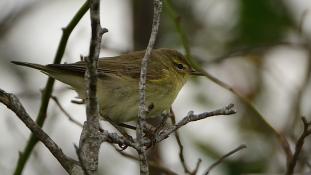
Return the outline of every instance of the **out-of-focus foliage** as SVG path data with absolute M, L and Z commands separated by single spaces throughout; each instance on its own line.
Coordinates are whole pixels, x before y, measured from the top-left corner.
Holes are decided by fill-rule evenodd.
M 239 14 L 239 21 L 235 29 L 237 33 L 236 37 L 233 41 L 232 45 L 235 47 L 238 45 L 250 47 L 252 46 L 256 46 L 260 44 L 269 44 L 279 42 L 283 40 L 292 24 L 291 20 L 290 13 L 285 6 L 284 2 L 280 0 L 263 0 L 257 1 L 243 0 L 239 0 L 240 7 Z
M 236 6 L 236 10 L 231 14 L 235 14 L 233 25 L 227 25 L 229 30 L 222 29 L 218 26 L 226 26 L 226 24 L 217 24 L 215 27 L 213 20 L 206 20 L 197 16 L 197 12 L 194 3 L 180 3 L 176 1 L 171 1 L 179 18 L 174 20 L 179 20 L 188 38 L 190 46 L 195 57 L 200 59 L 202 64 L 212 65 L 208 67 L 215 72 L 215 76 L 223 80 L 219 75 L 223 73 L 233 79 L 227 80 L 232 87 L 249 100 L 258 111 L 255 111 L 243 102 L 237 99 L 236 103 L 241 104 L 243 107 L 239 111 L 240 118 L 236 121 L 235 125 L 238 129 L 239 137 L 243 142 L 249 145 L 247 153 L 237 159 L 231 159 L 223 163 L 221 167 L 226 174 L 265 173 L 272 171 L 285 171 L 286 165 L 285 155 L 282 149 L 280 142 L 276 137 L 271 127 L 276 127 L 275 130 L 279 130 L 281 123 L 287 123 L 286 118 L 275 119 L 278 113 L 267 113 L 262 111 L 269 111 L 268 106 L 273 104 L 271 100 L 278 96 L 273 89 L 265 74 L 272 78 L 278 89 L 287 88 L 282 85 L 282 76 L 273 74 L 279 70 L 273 65 L 266 65 L 265 60 L 274 58 L 265 57 L 272 49 L 280 47 L 281 42 L 292 42 L 289 38 L 293 30 L 298 31 L 295 25 L 293 14 L 287 2 L 277 0 L 273 1 L 269 0 L 254 1 L 246 0 L 229 1 L 227 4 L 234 2 Z M 217 140 L 196 139 L 195 144 L 201 151 L 202 154 L 211 159 L 216 160 L 226 152 L 216 150 L 215 143 Z M 169 45 L 177 41 L 177 45 L 182 48 L 182 44 L 178 38 L 179 33 L 174 30 L 173 19 L 169 19 L 165 18 L 165 40 Z M 196 98 L 198 103 L 208 105 L 214 105 L 217 97 L 211 95 L 207 95 L 207 91 L 214 90 L 209 86 L 202 91 L 194 92 Z M 221 4 L 227 1 L 209 1 L 206 11 L 211 11 L 213 7 L 217 7 L 217 3 Z M 278 121 L 279 127 L 277 127 L 269 122 L 273 120 Z M 222 11 L 217 13 L 226 15 L 227 11 Z M 284 96 L 291 96 L 287 90 Z M 214 70 L 214 66 L 218 69 L 222 69 L 223 71 Z M 264 120 L 258 115 L 264 115 Z M 288 113 L 288 117 L 295 118 Z M 293 62 L 297 58 L 291 58 Z M 210 58 L 215 57 L 220 60 Z M 307 67 L 306 71 L 311 71 Z M 222 132 L 231 132 L 225 130 Z M 184 13 L 187 8 L 186 15 Z M 222 7 L 225 9 L 229 7 Z

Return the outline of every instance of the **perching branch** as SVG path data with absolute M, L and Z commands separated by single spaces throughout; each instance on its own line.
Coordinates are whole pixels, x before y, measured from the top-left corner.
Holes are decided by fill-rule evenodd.
M 59 64 L 64 54 L 67 42 L 71 33 L 85 13 L 86 13 L 89 7 L 87 2 L 85 2 L 74 16 L 67 26 L 63 29 L 62 37 L 61 37 L 54 60 L 53 64 Z M 36 122 L 40 127 L 42 127 L 46 118 L 47 114 L 47 110 L 49 102 L 50 97 L 52 93 L 54 82 L 55 81 L 53 78 L 49 77 L 43 92 L 39 112 L 37 117 Z M 26 163 L 28 160 L 34 147 L 38 141 L 36 137 L 32 134 L 24 150 L 20 155 L 18 161 L 17 161 L 15 170 L 14 175 L 21 175 Z
M 240 145 L 240 146 L 229 152 L 221 157 L 219 158 L 221 159 L 219 159 L 208 167 L 209 168 L 205 171 L 204 175 L 208 175 L 213 168 L 214 168 L 221 163 L 228 157 L 237 152 L 247 147 L 245 146 L 247 145 Z
M 294 172 L 295 167 L 297 163 L 300 153 L 302 150 L 303 145 L 306 137 L 310 135 L 311 135 L 311 121 L 307 121 L 305 117 L 302 117 L 303 127 L 303 132 L 297 141 L 295 146 L 295 150 L 292 158 L 289 162 L 287 166 L 287 168 L 286 175 L 292 175 Z
M 7 93 L 1 89 L 0 90 L 0 101 L 4 104 L 15 113 L 24 124 L 31 130 L 33 135 L 44 144 L 58 161 L 66 171 L 70 174 L 77 174 L 81 175 L 83 174 L 79 165 L 78 162 L 68 157 L 64 154 L 59 146 L 45 133 L 37 123 L 35 123 L 26 111 L 16 96 L 12 94 Z
M 154 13 L 153 17 L 152 30 L 148 45 L 144 56 L 142 60 L 141 67 L 139 86 L 139 107 L 138 118 L 136 134 L 138 143 L 140 147 L 140 150 L 138 150 L 140 161 L 140 174 L 143 175 L 148 175 L 149 173 L 148 163 L 147 160 L 146 151 L 144 147 L 144 140 L 143 127 L 146 122 L 145 120 L 146 118 L 146 99 L 145 95 L 147 71 L 148 60 L 151 54 L 152 49 L 153 49 L 156 38 L 157 35 L 160 22 L 160 17 L 162 9 L 162 0 L 154 0 Z
M 84 124 L 82 132 L 80 138 L 79 147 L 77 151 L 79 159 L 85 173 L 91 175 L 95 173 L 98 167 L 98 156 L 101 143 L 99 128 L 100 130 L 99 119 L 99 111 L 96 94 L 97 76 L 97 62 L 99 55 L 102 36 L 105 32 L 108 32 L 108 30 L 101 27 L 100 22 L 100 0 L 90 0 L 89 3 L 90 7 L 90 11 L 91 27 L 92 32 L 89 51 L 89 55 L 86 59 L 86 70 L 85 74 L 86 84 L 86 111 L 87 119 Z
M 106 130 L 102 129 L 100 130 L 101 134 L 99 136 L 99 142 L 108 142 L 112 144 L 115 144 L 127 146 L 131 147 L 137 150 L 139 150 L 139 147 L 137 143 L 132 139 L 128 139 L 127 137 L 118 135 L 117 133 L 111 133 Z

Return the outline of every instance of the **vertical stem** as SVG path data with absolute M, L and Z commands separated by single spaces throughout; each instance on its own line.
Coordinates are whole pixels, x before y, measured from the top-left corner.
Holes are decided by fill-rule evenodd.
M 63 29 L 62 37 L 61 37 L 54 60 L 53 64 L 59 64 L 64 54 L 67 42 L 71 33 L 81 19 L 87 11 L 89 7 L 87 2 L 85 2 L 69 23 L 66 28 Z M 49 77 L 45 87 L 42 95 L 40 109 L 37 117 L 36 122 L 40 127 L 42 127 L 46 118 L 47 114 L 47 110 L 49 102 L 53 89 L 54 81 L 55 81 L 53 78 Z M 38 141 L 38 139 L 32 134 L 30 137 L 24 150 L 21 154 L 20 152 L 19 158 L 17 162 L 15 170 L 14 175 L 21 175 L 24 168 L 29 158 L 34 147 Z
M 149 171 L 147 159 L 146 152 L 144 145 L 144 139 L 143 128 L 146 121 L 146 104 L 145 100 L 146 100 L 145 94 L 146 84 L 147 72 L 148 60 L 151 54 L 152 49 L 154 45 L 158 31 L 159 26 L 160 22 L 160 17 L 162 9 L 162 1 L 160 0 L 154 0 L 154 13 L 153 17 L 152 30 L 148 45 L 144 56 L 142 60 L 141 67 L 139 86 L 139 105 L 138 120 L 136 133 L 139 146 L 140 150 L 138 150 L 140 162 L 140 174 L 144 175 L 148 175 Z
M 90 0 L 90 9 L 91 31 L 92 31 L 90 44 L 89 51 L 89 55 L 86 59 L 86 70 L 85 74 L 86 84 L 86 111 L 87 119 L 84 124 L 80 139 L 78 153 L 79 158 L 80 162 L 85 174 L 93 174 L 97 171 L 98 165 L 98 156 L 101 143 L 99 136 L 99 109 L 97 101 L 96 93 L 97 79 L 97 63 L 100 51 L 100 47 L 103 34 L 109 30 L 101 28 L 100 19 L 100 0 Z

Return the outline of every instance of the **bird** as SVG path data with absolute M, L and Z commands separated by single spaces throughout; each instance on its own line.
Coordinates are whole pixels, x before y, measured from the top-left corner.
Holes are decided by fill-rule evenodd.
M 98 100 L 100 114 L 103 118 L 108 117 L 114 122 L 119 123 L 132 121 L 138 118 L 139 92 L 139 84 L 142 58 L 144 57 L 145 50 L 130 52 L 119 56 L 99 58 L 97 64 L 97 89 L 96 96 Z M 159 49 L 153 49 L 148 62 L 146 80 L 146 104 L 150 109 L 147 114 L 147 118 L 159 117 L 163 111 L 168 111 L 182 88 L 187 81 L 192 75 L 197 76 L 203 75 L 202 73 L 193 69 L 183 54 L 174 49 L 161 48 Z M 32 63 L 12 61 L 14 64 L 39 70 L 45 74 L 55 79 L 68 85 L 77 92 L 80 98 L 85 100 L 86 96 L 86 85 L 84 76 L 86 69 L 86 62 L 82 60 L 75 63 L 55 64 L 51 64 L 43 65 Z

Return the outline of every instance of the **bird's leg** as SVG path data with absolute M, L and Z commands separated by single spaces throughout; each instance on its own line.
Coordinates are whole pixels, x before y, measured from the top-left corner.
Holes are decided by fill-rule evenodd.
M 132 138 L 133 137 L 129 135 L 124 128 L 120 127 L 119 124 L 118 124 L 112 120 L 107 116 L 103 116 L 103 118 L 107 121 L 119 131 L 124 137 L 133 142 L 135 140 Z M 124 150 L 129 146 L 125 145 L 120 145 L 118 146 L 122 149 L 120 150 Z
M 146 110 L 147 114 L 151 112 L 151 110 L 155 109 L 154 108 L 154 104 L 152 102 L 149 106 L 148 104 L 147 112 Z
M 167 120 L 169 116 L 169 113 L 167 111 L 163 111 L 161 114 L 161 121 L 156 128 L 157 128 L 156 133 L 157 133 L 163 129 L 167 124 Z
M 154 125 L 147 123 L 146 124 L 144 127 L 144 133 L 145 133 L 147 138 L 151 140 L 150 144 L 146 147 L 149 148 L 155 145 L 156 141 L 155 139 L 158 134 L 167 126 L 166 122 L 169 116 L 167 112 L 163 112 L 161 115 L 161 121 Z
M 168 122 L 167 124 L 167 119 L 168 119 L 170 115 L 169 114 L 167 111 L 165 111 L 161 113 L 161 117 L 160 117 L 161 119 L 159 123 L 154 126 L 153 127 L 151 131 L 152 131 L 152 136 L 150 137 L 150 141 L 151 140 L 149 145 L 147 145 L 147 148 L 149 148 L 155 145 L 156 143 L 156 138 L 162 131 L 167 129 L 169 126 Z

